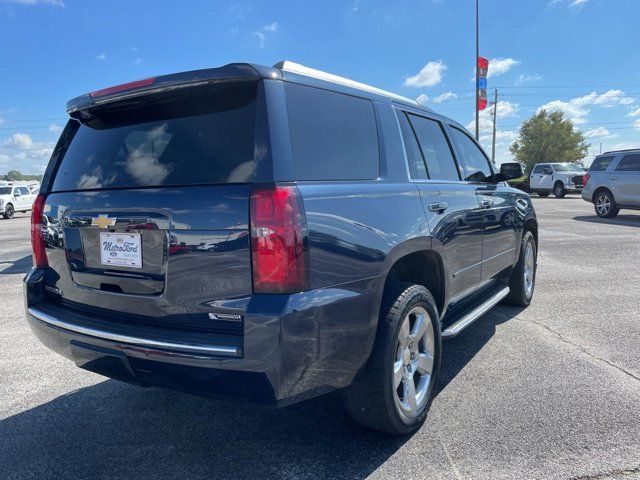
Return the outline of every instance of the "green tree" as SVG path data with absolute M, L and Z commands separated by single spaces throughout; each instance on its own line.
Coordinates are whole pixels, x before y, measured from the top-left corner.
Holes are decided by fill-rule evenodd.
M 4 176 L 0 175 L 0 180 L 9 181 L 21 181 L 36 180 L 41 181 L 43 175 L 26 175 L 17 170 L 9 170 Z
M 510 146 L 510 151 L 518 161 L 526 165 L 528 172 L 536 163 L 559 162 L 580 162 L 588 153 L 589 145 L 585 143 L 585 138 L 581 131 L 575 130 L 572 120 L 565 119 L 562 112 L 549 112 L 542 110 L 523 123 L 520 129 L 519 138 Z

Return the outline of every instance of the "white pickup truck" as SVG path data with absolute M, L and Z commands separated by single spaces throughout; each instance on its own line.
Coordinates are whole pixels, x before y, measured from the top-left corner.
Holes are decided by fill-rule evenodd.
M 585 168 L 573 163 L 540 163 L 535 165 L 530 174 L 529 181 L 529 188 L 532 193 L 536 193 L 542 197 L 547 197 L 552 193 L 558 198 L 563 198 L 568 193 L 581 193 L 583 188 L 583 178 L 586 172 Z
M 15 185 L 9 183 L 5 184 L 0 184 L 0 216 L 3 216 L 6 220 L 12 218 L 15 212 L 26 212 L 31 210 L 35 196 L 26 185 Z

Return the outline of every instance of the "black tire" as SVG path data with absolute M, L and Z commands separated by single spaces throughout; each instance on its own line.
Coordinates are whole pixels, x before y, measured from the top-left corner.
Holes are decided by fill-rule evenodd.
M 441 358 L 441 339 L 439 318 L 435 302 L 430 292 L 422 285 L 396 284 L 388 287 L 383 299 L 377 334 L 371 356 L 364 371 L 344 393 L 343 397 L 345 406 L 351 417 L 359 423 L 369 428 L 395 435 L 405 435 L 415 431 L 424 423 L 432 401 L 433 390 L 437 380 Z M 398 343 L 402 326 L 411 311 L 416 308 L 421 308 L 427 311 L 433 330 L 433 362 L 430 376 L 422 402 L 415 411 L 413 419 L 401 414 L 396 398 L 397 393 L 412 370 L 404 364 L 401 369 L 404 373 L 402 382 L 394 389 L 394 364 L 405 360 L 398 360 L 398 355 L 403 356 Z M 415 375 L 421 375 L 414 369 L 410 381 L 414 382 Z
M 543 197 L 549 197 L 550 193 L 551 192 L 537 192 L 538 196 Z
M 509 281 L 510 292 L 504 300 L 504 303 L 512 305 L 525 307 L 529 305 L 534 294 L 537 269 L 537 247 L 534 236 L 531 231 L 525 231 L 522 239 L 519 258 L 511 274 Z M 528 288 L 526 278 L 525 280 L 526 256 L 527 247 L 530 243 L 532 247 L 533 259 L 533 271 L 530 288 Z
M 553 192 L 556 198 L 564 198 L 566 194 L 566 190 L 564 186 L 561 182 L 557 182 L 555 183 Z
M 607 190 L 601 190 L 594 195 L 594 208 L 597 215 L 601 218 L 613 218 L 618 215 L 620 209 L 618 208 L 612 193 Z
M 14 209 L 12 205 L 10 204 L 8 204 L 5 208 L 4 218 L 6 219 L 10 219 L 13 217 L 14 213 Z

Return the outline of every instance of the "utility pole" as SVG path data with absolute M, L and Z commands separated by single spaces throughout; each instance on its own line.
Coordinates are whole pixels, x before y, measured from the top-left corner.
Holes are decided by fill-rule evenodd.
M 476 92 L 475 99 L 475 136 L 477 141 L 479 141 L 479 108 L 478 110 L 479 102 L 479 90 L 478 88 L 479 70 L 478 60 L 479 56 L 479 0 L 475 0 L 476 32 L 476 52 L 474 62 L 476 69 L 476 77 L 475 88 Z
M 493 120 L 493 124 L 492 147 L 492 162 L 495 162 L 496 138 L 497 123 L 497 112 L 498 96 L 498 92 L 497 87 L 494 92 L 494 97 Z

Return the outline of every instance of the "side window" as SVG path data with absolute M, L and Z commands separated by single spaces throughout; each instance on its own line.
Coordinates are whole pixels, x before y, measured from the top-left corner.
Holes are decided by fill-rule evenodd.
M 536 165 L 532 172 L 532 173 L 537 174 L 542 173 L 542 172 L 545 167 L 545 165 L 541 164 L 537 164 L 539 165 Z
M 588 171 L 605 171 L 612 162 L 614 158 L 613 156 L 606 156 L 604 157 L 597 157 L 592 163 Z
M 474 182 L 487 182 L 489 178 L 493 173 L 489 165 L 489 161 L 482 151 L 468 135 L 454 126 L 451 129 L 453 139 L 462 157 L 464 174 L 464 180 Z
M 421 180 L 428 179 L 427 171 L 416 137 L 405 113 L 398 111 L 397 113 L 402 132 L 411 178 L 415 180 Z
M 18 189 L 22 195 L 29 195 L 30 193 L 28 189 L 29 188 L 23 187 L 19 187 L 19 189 Z
M 627 171 L 640 172 L 640 154 L 633 154 L 629 155 L 625 155 L 621 160 L 616 168 L 616 171 Z
M 459 181 L 460 177 L 452 151 L 446 138 L 440 122 L 410 114 L 408 116 L 416 134 L 423 157 L 426 164 L 427 172 L 430 179 Z
M 294 166 L 297 180 L 355 180 L 374 179 L 379 176 L 379 154 L 377 129 L 373 104 L 369 100 L 316 88 L 286 83 L 285 90 Z

